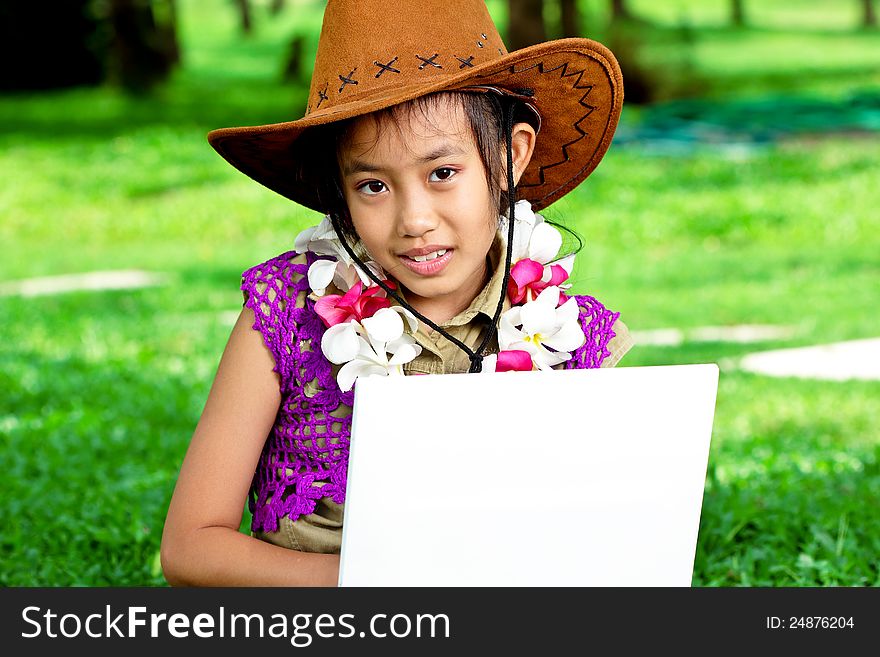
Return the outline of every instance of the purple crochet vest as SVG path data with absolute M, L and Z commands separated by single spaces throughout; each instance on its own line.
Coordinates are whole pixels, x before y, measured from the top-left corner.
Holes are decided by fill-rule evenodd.
M 327 496 L 340 505 L 345 501 L 351 417 L 336 418 L 329 415 L 341 405 L 353 406 L 354 390 L 343 394 L 332 374 L 332 367 L 319 348 L 325 328 L 314 310 L 314 302 L 308 299 L 302 308 L 295 307 L 295 300 L 300 293 L 308 293 L 307 269 L 317 256 L 307 253 L 307 264 L 290 263 L 298 255 L 292 250 L 243 272 L 241 289 L 248 294 L 246 304 L 255 314 L 254 329 L 260 332 L 275 361 L 274 369 L 280 376 L 281 402 L 274 426 L 263 449 L 250 489 L 249 508 L 253 516 L 252 531 L 277 531 L 279 519 L 287 515 L 292 521 L 315 510 L 316 500 Z M 606 346 L 615 333 L 610 329 L 620 314 L 608 310 L 592 296 L 575 296 L 580 309 L 580 323 L 587 340 L 564 365 L 565 369 L 597 368 L 610 354 Z M 318 391 L 310 397 L 305 394 L 304 385 L 317 380 Z M 325 446 L 318 446 L 315 437 L 325 438 Z

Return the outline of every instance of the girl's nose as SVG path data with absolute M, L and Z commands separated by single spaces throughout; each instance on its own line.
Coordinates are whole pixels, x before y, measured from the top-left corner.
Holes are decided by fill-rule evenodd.
M 421 237 L 438 227 L 438 216 L 427 194 L 415 192 L 400 195 L 401 200 L 397 212 L 397 232 L 400 237 Z

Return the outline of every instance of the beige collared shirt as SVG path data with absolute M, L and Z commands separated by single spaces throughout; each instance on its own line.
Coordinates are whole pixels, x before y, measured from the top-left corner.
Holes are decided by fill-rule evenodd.
M 317 501 L 315 512 L 292 521 L 287 517 L 279 518 L 279 529 L 274 532 L 254 532 L 253 536 L 277 545 L 306 552 L 339 553 L 341 548 L 342 526 L 344 506 L 333 502 L 328 496 Z M 472 349 L 477 349 L 491 323 L 502 291 L 505 259 L 504 239 L 498 234 L 488 254 L 492 275 L 488 283 L 467 308 L 439 326 Z M 423 347 L 420 355 L 403 367 L 405 374 L 442 374 L 467 372 L 471 365 L 466 352 L 421 321 L 414 338 Z M 615 336 L 605 345 L 611 354 L 600 364 L 603 368 L 615 366 L 632 346 L 633 341 L 624 323 L 618 319 L 612 326 Z M 351 415 L 351 407 L 341 405 L 332 414 L 335 418 Z M 486 353 L 497 353 L 497 338 L 493 336 Z M 510 301 L 505 294 L 502 312 L 510 308 Z M 314 393 L 315 387 L 306 385 L 306 394 L 311 389 Z

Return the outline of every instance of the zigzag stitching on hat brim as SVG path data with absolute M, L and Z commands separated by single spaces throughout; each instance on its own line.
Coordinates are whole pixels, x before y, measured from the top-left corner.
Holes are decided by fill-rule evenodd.
M 508 68 L 508 75 L 520 74 L 536 68 L 541 76 L 561 69 L 560 79 L 577 76 L 571 89 L 586 89 L 583 95 L 577 102 L 587 109 L 586 113 L 571 125 L 579 133 L 578 137 L 562 145 L 562 159 L 556 162 L 540 166 L 538 172 L 538 182 L 521 185 L 522 187 L 535 188 L 546 185 L 545 171 L 571 161 L 569 156 L 568 149 L 588 136 L 587 132 L 582 129 L 580 124 L 599 108 L 589 104 L 585 101 L 595 85 L 591 84 L 580 86 L 581 81 L 586 73 L 586 68 L 577 71 L 567 72 L 571 62 L 564 62 L 548 69 L 544 67 L 545 63 L 541 61 L 518 69 L 515 63 Z M 605 136 L 612 121 L 608 121 L 605 126 L 602 137 L 598 142 L 595 149 L 588 162 L 562 185 L 548 192 L 535 202 L 540 203 L 552 197 L 568 187 L 570 189 L 577 185 L 582 174 L 590 168 L 594 161 L 597 153 L 607 147 Z M 494 75 L 481 77 L 497 77 L 496 72 Z

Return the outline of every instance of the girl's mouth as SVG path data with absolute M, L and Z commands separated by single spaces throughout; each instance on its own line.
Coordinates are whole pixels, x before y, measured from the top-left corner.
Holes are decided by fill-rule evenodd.
M 419 255 L 399 255 L 398 257 L 405 266 L 418 275 L 426 276 L 435 275 L 441 272 L 447 265 L 451 259 L 454 253 L 454 249 L 440 249 Z

